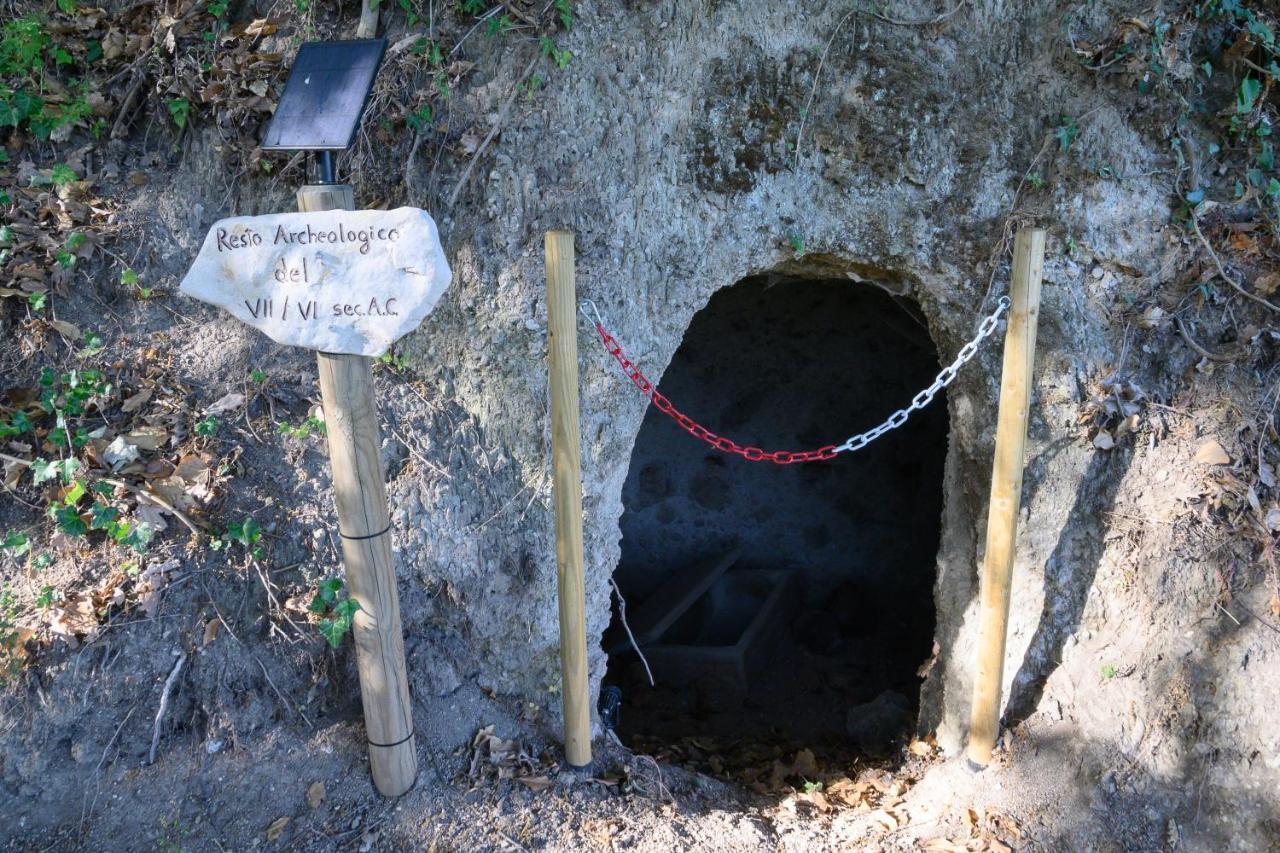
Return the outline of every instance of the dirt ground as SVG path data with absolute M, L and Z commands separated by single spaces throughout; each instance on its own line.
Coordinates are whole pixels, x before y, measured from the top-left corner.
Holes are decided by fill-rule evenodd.
M 1269 131 L 1280 118 L 1270 70 L 1280 26 L 1268 4 L 1035 4 L 902 2 L 890 10 L 833 3 L 710 2 L 385 4 L 389 54 L 355 147 L 339 162 L 366 207 L 420 206 L 436 215 L 456 279 L 429 320 L 374 368 L 420 761 L 417 786 L 395 801 L 371 788 L 351 641 L 329 646 L 309 605 L 322 582 L 341 577 L 313 360 L 176 293 L 207 227 L 220 216 L 292 209 L 306 161 L 259 150 L 258 136 L 298 42 L 351 34 L 351 3 L 10 4 L 3 15 L 0 234 L 0 655 L 0 847 L 16 850 L 1236 850 L 1280 850 L 1280 578 L 1274 553 L 1280 532 L 1279 177 Z M 560 685 L 546 399 L 543 231 L 568 226 L 578 235 L 578 281 L 640 363 L 658 379 L 711 294 L 745 280 L 839 281 L 886 292 L 920 315 L 941 361 L 952 359 L 1007 284 L 1008 235 L 1027 222 L 1050 230 L 1005 683 L 1004 731 L 994 765 L 978 773 L 963 761 L 998 383 L 999 346 L 987 346 L 951 386 L 934 582 L 934 652 L 920 664 L 919 716 L 898 749 L 873 760 L 755 732 L 698 733 L 620 747 L 596 726 L 597 761 L 588 776 L 564 770 L 558 745 Z M 584 328 L 580 337 L 589 662 L 593 692 L 603 680 L 626 479 L 646 408 Z M 51 109 L 14 119 L 17 90 L 45 98 Z

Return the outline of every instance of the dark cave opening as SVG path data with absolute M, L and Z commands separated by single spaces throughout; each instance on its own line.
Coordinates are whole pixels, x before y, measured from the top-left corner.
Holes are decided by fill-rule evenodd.
M 610 660 L 603 697 L 619 698 L 616 732 L 634 750 L 654 752 L 678 742 L 771 744 L 780 756 L 798 747 L 863 755 L 887 755 L 914 724 L 923 664 L 931 655 L 935 618 L 932 592 L 939 537 L 948 418 L 944 399 L 940 399 L 863 450 L 820 462 L 777 466 L 721 452 L 697 440 L 652 405 L 641 423 L 623 492 L 622 554 L 614 577 L 627 604 L 627 621 L 657 681 L 653 688 L 619 618 L 617 600 L 605 644 Z M 882 421 L 930 383 L 938 370 L 938 354 L 916 304 L 855 282 L 759 276 L 717 292 L 692 321 L 658 388 L 690 417 L 744 445 L 799 451 L 837 443 Z

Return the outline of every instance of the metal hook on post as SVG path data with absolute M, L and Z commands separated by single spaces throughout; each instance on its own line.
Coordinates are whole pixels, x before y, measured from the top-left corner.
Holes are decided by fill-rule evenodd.
M 598 328 L 607 328 L 599 311 L 594 302 L 589 299 L 583 299 L 579 306 L 579 310 L 589 322 L 593 322 Z M 592 314 L 588 314 L 587 309 L 588 305 L 590 307 Z M 592 315 L 594 313 L 594 321 Z

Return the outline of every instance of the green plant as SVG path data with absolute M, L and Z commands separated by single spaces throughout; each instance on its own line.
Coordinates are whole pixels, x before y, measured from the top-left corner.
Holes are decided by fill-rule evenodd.
M 1100 672 L 1103 679 L 1111 679 L 1115 677 L 1117 673 L 1117 669 L 1114 665 L 1108 664 L 1102 666 Z
M 141 284 L 139 274 L 131 268 L 126 268 L 121 272 L 120 279 L 121 285 L 128 287 L 136 287 L 139 297 L 143 299 L 150 299 L 154 292 L 154 287 L 145 286 Z
M 1055 138 L 1058 142 L 1060 152 L 1066 152 L 1080 133 L 1075 118 L 1066 114 L 1061 114 L 1053 132 Z
M 283 421 L 279 423 L 277 429 L 278 433 L 284 436 L 299 439 L 307 438 L 313 431 L 323 434 L 327 433 L 324 422 L 314 415 L 310 415 L 295 426 Z
M 78 177 L 75 171 L 68 165 L 63 163 L 53 165 L 50 174 L 49 179 L 54 186 L 61 187 L 75 181 Z
M 81 357 L 88 357 L 98 353 L 104 348 L 105 344 L 104 340 L 101 334 L 95 330 L 89 329 L 84 332 L 83 337 L 84 345 L 78 354 Z
M 572 0 L 554 0 L 554 7 L 562 25 L 566 31 L 571 30 L 573 25 Z
M 795 257 L 799 258 L 805 254 L 805 241 L 802 235 L 793 232 L 787 236 L 787 242 Z
M 33 482 L 36 486 L 59 477 L 65 485 L 70 485 L 73 480 L 75 471 L 80 467 L 79 461 L 72 457 L 52 461 L 47 459 L 38 457 L 32 461 L 31 466 Z
M 572 52 L 566 49 L 558 49 L 552 39 L 547 36 L 541 36 L 539 40 L 541 55 L 553 60 L 559 69 L 563 70 L 569 65 L 572 59 Z
M 8 21 L 0 32 L 0 75 L 37 75 L 42 70 L 44 59 L 44 52 L 50 43 L 50 38 L 43 30 L 41 23 L 35 17 L 26 17 Z
M 48 608 L 56 601 L 61 601 L 64 597 L 62 593 L 52 586 L 44 585 L 41 589 L 34 602 L 37 608 L 43 610 Z
M 16 559 L 29 552 L 31 546 L 29 538 L 27 535 L 18 531 L 9 531 L 0 543 L 0 550 L 4 550 Z
M 66 432 L 68 439 L 70 422 L 82 420 L 90 407 L 96 404 L 98 398 L 109 395 L 112 387 L 99 370 L 85 368 L 59 374 L 47 367 L 42 370 L 39 382 L 41 389 L 40 406 L 46 414 L 54 414 L 56 421 L 56 429 Z
M 250 515 L 238 522 L 234 522 L 228 526 L 223 534 L 212 538 L 210 543 L 212 550 L 219 550 L 233 543 L 239 543 L 255 559 L 262 559 L 265 555 L 265 549 L 258 543 L 263 534 L 259 523 Z
M 321 582 L 309 605 L 310 611 L 322 617 L 318 624 L 319 631 L 334 649 L 339 647 L 345 634 L 350 631 L 355 613 L 361 609 L 358 602 L 342 593 L 344 585 L 342 579 L 334 577 Z
M 418 38 L 410 49 L 411 53 L 418 56 L 425 57 L 431 65 L 437 66 L 442 64 L 444 58 L 442 50 L 439 44 L 432 40 L 425 38 Z
M 196 434 L 205 437 L 210 437 L 216 434 L 219 426 L 219 420 L 215 415 L 210 415 L 196 422 L 194 429 Z
M 395 370 L 400 371 L 407 370 L 410 365 L 410 360 L 408 356 L 404 354 L 394 354 L 389 351 L 379 357 L 379 362 Z
M 0 440 L 23 434 L 33 429 L 33 425 L 25 411 L 17 410 L 8 419 L 0 419 Z
M 7 585 L 0 588 L 0 676 L 9 677 L 15 676 L 21 668 L 22 659 L 20 652 L 22 637 L 16 625 L 19 612 L 15 598 Z
M 159 822 L 160 836 L 157 840 L 157 848 L 164 853 L 182 853 L 182 842 L 190 834 L 190 830 L 182 825 L 177 818 L 170 820 L 162 818 Z
M 485 34 L 488 39 L 505 33 L 514 27 L 514 22 L 508 15 L 504 14 L 500 16 L 493 16 L 487 19 L 485 23 Z
M 406 18 L 406 23 L 409 27 L 413 27 L 420 21 L 421 17 L 418 10 L 410 0 L 397 0 L 397 4 L 405 14 Z
M 190 114 L 191 108 L 191 104 L 189 100 L 185 98 L 167 99 L 165 103 L 171 118 L 180 130 L 186 127 Z
M 433 115 L 430 105 L 423 105 L 416 111 L 406 117 L 406 125 L 418 133 L 425 131 L 430 125 Z

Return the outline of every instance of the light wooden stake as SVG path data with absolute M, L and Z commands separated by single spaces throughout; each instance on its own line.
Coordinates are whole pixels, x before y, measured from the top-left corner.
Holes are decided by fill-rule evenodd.
M 580 456 L 578 374 L 574 256 L 574 235 L 567 231 L 549 231 L 544 238 L 548 292 L 550 387 L 560 631 L 566 758 L 570 765 L 581 768 L 591 764 L 590 717 L 585 627 L 582 510 Z
M 413 784 L 416 774 L 416 751 L 404 653 L 399 603 L 390 538 L 390 524 L 380 452 L 379 428 L 372 390 L 372 360 L 366 356 L 316 353 L 340 533 L 349 593 L 361 605 L 352 622 L 373 781 L 379 792 L 389 797 L 404 794 Z M 306 185 L 298 191 L 298 208 L 304 212 L 354 208 L 354 195 L 350 185 Z
M 1021 228 L 1015 237 L 1010 296 L 1012 301 L 1006 334 L 985 553 L 980 595 L 980 622 L 968 754 L 971 761 L 983 766 L 989 763 L 997 735 L 1001 698 L 1011 584 L 1024 464 L 1024 455 L 1046 233 L 1043 229 Z

